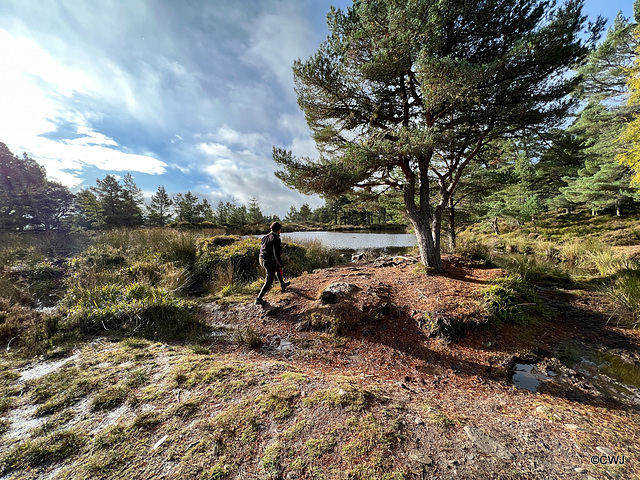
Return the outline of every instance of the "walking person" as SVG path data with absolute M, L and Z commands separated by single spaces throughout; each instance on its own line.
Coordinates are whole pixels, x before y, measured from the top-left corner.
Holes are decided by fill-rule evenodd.
M 257 305 L 263 305 L 267 302 L 262 298 L 270 289 L 276 276 L 280 282 L 281 290 L 284 291 L 291 282 L 285 282 L 283 276 L 283 263 L 281 257 L 281 242 L 280 235 L 282 228 L 280 222 L 275 222 L 270 225 L 270 233 L 262 237 L 259 258 L 259 263 L 266 271 L 266 277 L 265 282 L 255 302 Z

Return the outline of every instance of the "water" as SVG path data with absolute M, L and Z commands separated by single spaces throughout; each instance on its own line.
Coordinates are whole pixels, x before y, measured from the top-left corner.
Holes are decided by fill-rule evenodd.
M 283 241 L 288 241 L 293 242 L 309 240 L 317 240 L 327 247 L 339 250 L 352 250 L 356 251 L 373 250 L 384 250 L 396 248 L 406 248 L 416 246 L 416 238 L 414 234 L 394 233 L 363 233 L 341 232 L 317 231 L 315 232 L 295 232 L 282 234 Z
M 535 364 L 516 364 L 514 373 L 512 377 L 512 382 L 518 389 L 526 389 L 532 392 L 537 392 L 541 382 L 550 378 L 539 370 Z

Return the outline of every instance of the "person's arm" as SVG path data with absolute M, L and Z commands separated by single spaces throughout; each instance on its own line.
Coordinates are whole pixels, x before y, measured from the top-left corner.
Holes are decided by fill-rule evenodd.
M 273 250 L 274 248 L 274 258 L 276 262 L 277 267 L 281 269 L 283 268 L 283 263 L 281 257 L 281 241 L 279 237 L 280 236 L 274 235 Z

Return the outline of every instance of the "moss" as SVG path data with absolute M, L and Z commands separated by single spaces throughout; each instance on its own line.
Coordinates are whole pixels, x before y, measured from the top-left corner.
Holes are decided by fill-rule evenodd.
M 308 439 L 305 443 L 307 455 L 313 458 L 319 458 L 325 454 L 332 452 L 335 448 L 337 444 L 335 437 L 331 436 L 326 436 L 324 437 Z
M 284 419 L 293 415 L 294 411 L 294 405 L 296 401 L 300 396 L 300 391 L 296 387 L 278 384 L 265 388 L 267 392 L 256 399 L 259 408 L 265 413 L 271 413 L 275 419 Z
M 219 414 L 210 421 L 209 428 L 214 434 L 215 438 L 223 448 L 232 449 L 237 442 L 243 445 L 253 444 L 256 441 L 258 432 L 261 426 L 261 422 L 260 418 L 250 405 L 246 402 L 239 405 L 234 405 L 230 407 L 225 411 Z
M 378 393 L 370 390 L 353 385 L 345 385 L 341 388 L 337 388 L 325 389 L 314 392 L 314 394 L 304 399 L 302 403 L 306 406 L 313 406 L 322 403 L 334 406 L 335 407 L 344 408 L 350 411 L 361 411 L 369 408 L 376 399 L 380 399 Z
M 283 447 L 280 442 L 276 441 L 265 449 L 261 461 L 261 465 L 268 478 L 276 479 L 281 477 L 281 473 L 283 469 L 281 462 L 281 456 Z

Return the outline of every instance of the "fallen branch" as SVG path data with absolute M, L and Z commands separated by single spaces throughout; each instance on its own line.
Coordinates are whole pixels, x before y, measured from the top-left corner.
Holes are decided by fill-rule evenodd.
M 425 294 L 418 289 L 416 287 L 416 291 L 420 294 L 420 296 L 427 300 L 429 299 Z

